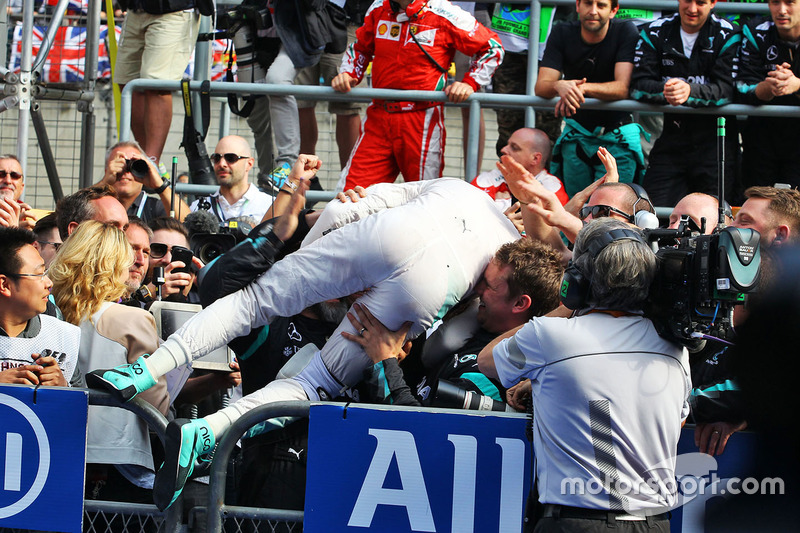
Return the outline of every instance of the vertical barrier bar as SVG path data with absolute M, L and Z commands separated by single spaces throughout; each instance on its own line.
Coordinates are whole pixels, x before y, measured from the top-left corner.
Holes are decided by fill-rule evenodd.
M 478 173 L 478 159 L 480 135 L 480 128 L 481 106 L 479 100 L 470 98 L 469 103 L 470 114 L 469 115 L 469 132 L 467 142 L 467 147 L 465 177 L 466 181 L 471 181 Z
M 26 173 L 28 156 L 27 152 L 31 97 L 31 78 L 32 52 L 34 5 L 33 1 L 23 2 L 23 21 L 20 72 L 19 95 L 19 104 L 17 131 L 17 145 L 16 154 L 19 160 L 24 175 Z
M 210 80 L 210 69 L 212 49 L 212 45 L 210 41 L 197 41 L 195 51 L 195 60 L 193 80 L 198 81 Z M 193 119 L 195 128 L 198 132 L 202 132 L 203 128 L 200 95 L 197 91 L 192 93 L 192 104 L 194 111 Z M 211 31 L 210 17 L 205 16 L 201 16 L 200 21 L 199 33 L 207 33 Z
M 78 110 L 82 112 L 81 129 L 81 153 L 79 171 L 79 179 L 80 187 L 88 187 L 94 183 L 93 172 L 96 118 L 94 112 L 94 102 L 80 101 L 77 104 Z M 83 89 L 88 92 L 93 92 L 95 87 L 98 67 L 99 39 L 101 0 L 89 1 L 86 31 L 85 62 Z M 111 27 L 109 31 L 113 32 L 115 28 Z
M 8 0 L 0 0 L 0 68 L 5 68 L 8 64 L 7 50 L 8 36 Z
M 534 88 L 538 70 L 539 27 L 541 19 L 541 4 L 540 0 L 531 0 L 530 21 L 528 53 L 528 62 L 526 90 L 526 94 L 530 96 L 534 95 Z M 533 107 L 525 107 L 525 125 L 528 127 L 535 127 L 536 123 L 535 110 Z
M 226 100 L 220 103 L 219 133 L 219 138 L 229 135 L 230 129 L 230 125 L 231 113 L 230 108 Z
M 119 142 L 128 141 L 131 139 L 131 125 L 132 97 L 133 89 L 132 84 L 136 82 L 134 79 L 131 83 L 126 84 L 125 88 L 121 91 L 120 100 Z

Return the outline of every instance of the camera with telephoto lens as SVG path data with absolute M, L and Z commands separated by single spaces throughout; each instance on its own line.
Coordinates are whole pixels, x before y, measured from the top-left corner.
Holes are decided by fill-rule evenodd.
M 123 172 L 130 172 L 134 177 L 138 179 L 142 179 L 146 177 L 149 173 L 149 165 L 145 160 L 141 159 L 125 159 L 125 167 Z
M 700 347 L 703 339 L 731 341 L 733 337 L 732 318 L 734 306 L 743 303 L 746 294 L 755 290 L 759 277 L 761 257 L 759 244 L 760 234 L 753 230 L 720 225 L 711 235 L 704 235 L 705 218 L 699 227 L 687 216 L 683 216 L 677 230 L 661 229 L 643 230 L 647 240 L 658 246 L 657 254 L 659 265 L 655 279 L 651 286 L 647 316 L 652 319 L 660 334 L 694 349 Z
M 513 412 L 512 408 L 503 402 L 498 401 L 488 396 L 464 389 L 446 380 L 439 379 L 437 383 L 432 405 L 436 407 L 472 410 L 497 411 L 508 411 Z
M 249 83 L 262 82 L 266 76 L 266 70 L 271 64 L 277 54 L 273 55 L 269 40 L 264 38 L 268 34 L 267 30 L 274 24 L 266 2 L 250 0 L 246 0 L 235 8 L 226 12 L 225 17 L 228 29 L 228 35 L 233 41 L 234 48 L 236 52 L 237 74 L 238 81 Z
M 220 223 L 218 233 L 199 233 L 192 236 L 190 244 L 192 251 L 205 265 L 231 249 L 239 243 L 245 240 L 252 229 L 252 225 L 249 222 L 233 219 Z

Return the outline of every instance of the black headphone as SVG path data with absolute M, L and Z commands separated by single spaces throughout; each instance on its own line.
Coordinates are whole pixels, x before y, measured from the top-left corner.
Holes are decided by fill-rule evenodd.
M 590 295 L 591 279 L 584 274 L 572 259 L 565 270 L 560 291 L 561 302 L 568 308 L 572 310 L 584 309 L 589 307 L 587 301 Z M 593 262 L 604 248 L 615 241 L 624 240 L 633 240 L 649 247 L 637 230 L 626 228 L 618 228 L 606 232 L 599 235 L 590 242 L 585 253 L 589 254 Z

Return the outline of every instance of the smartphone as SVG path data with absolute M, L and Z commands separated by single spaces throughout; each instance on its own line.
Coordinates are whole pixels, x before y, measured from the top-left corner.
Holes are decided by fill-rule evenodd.
M 173 246 L 171 251 L 172 257 L 172 261 L 182 261 L 186 266 L 182 268 L 176 268 L 171 272 L 191 273 L 193 253 L 190 249 L 179 246 Z

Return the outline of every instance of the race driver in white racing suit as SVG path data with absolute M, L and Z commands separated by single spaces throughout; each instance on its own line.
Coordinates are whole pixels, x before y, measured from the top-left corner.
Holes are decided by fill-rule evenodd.
M 86 380 L 90 386 L 107 388 L 125 401 L 153 385 L 157 377 L 219 347 L 278 316 L 291 316 L 313 304 L 366 291 L 356 300 L 389 329 L 398 330 L 407 320 L 413 323 L 408 337 L 414 338 L 427 329 L 474 288 L 498 246 L 520 237 L 512 223 L 497 209 L 486 194 L 462 180 L 444 179 L 395 185 L 383 184 L 369 188 L 367 196 L 356 203 L 331 202 L 297 252 L 290 254 L 247 287 L 218 300 L 191 319 L 150 356 L 112 370 L 95 372 Z M 277 401 L 334 398 L 340 390 L 360 382 L 365 368 L 373 364 L 360 346 L 343 338 L 341 331 L 359 334 L 347 320 L 343 321 L 325 345 L 293 378 L 273 381 L 264 388 L 203 419 L 173 421 L 167 430 L 165 463 L 157 475 L 154 490 L 154 502 L 163 510 L 177 498 L 190 474 L 196 457 L 213 449 L 215 441 L 232 423 L 253 407 Z M 306 169 L 318 166 L 316 157 L 301 155 L 292 171 L 305 178 L 293 199 L 296 203 L 313 172 Z M 283 243 L 274 231 L 251 242 L 271 254 Z

